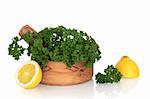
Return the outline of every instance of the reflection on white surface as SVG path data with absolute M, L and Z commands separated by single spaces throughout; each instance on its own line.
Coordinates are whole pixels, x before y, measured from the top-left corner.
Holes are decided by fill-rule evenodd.
M 61 99 L 59 98 L 72 99 L 93 99 L 94 97 L 94 84 L 92 79 L 91 81 L 89 81 L 85 83 L 76 85 L 68 86 L 53 86 L 39 85 L 37 88 L 29 90 L 24 90 L 26 89 L 21 90 L 21 91 L 23 94 L 35 97 L 48 97 L 52 98 L 50 97 Z
M 98 93 L 102 93 L 106 95 L 106 96 L 111 98 L 116 97 L 120 94 L 118 93 L 123 93 L 124 94 L 129 92 L 136 87 L 136 86 L 138 82 L 138 78 L 136 79 L 123 79 L 119 82 L 121 83 L 107 84 L 97 84 L 96 89 L 96 90 Z

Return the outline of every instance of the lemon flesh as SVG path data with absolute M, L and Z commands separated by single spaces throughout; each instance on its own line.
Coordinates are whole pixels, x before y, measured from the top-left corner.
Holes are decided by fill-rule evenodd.
M 42 79 L 42 71 L 40 67 L 37 62 L 33 61 L 27 61 L 29 62 L 25 62 L 24 64 L 20 65 L 22 66 L 18 69 L 16 77 L 17 82 L 20 86 L 24 88 L 28 88 L 28 89 L 36 87 L 40 82 Z
M 120 71 L 124 78 L 134 78 L 139 77 L 139 69 L 136 63 L 127 56 L 123 56 L 120 61 L 116 64 L 116 69 L 117 67 L 118 71 Z
M 24 84 L 28 83 L 29 82 L 30 82 L 33 77 L 35 73 L 35 68 L 33 64 L 27 64 L 25 65 L 20 69 L 18 77 L 18 80 Z

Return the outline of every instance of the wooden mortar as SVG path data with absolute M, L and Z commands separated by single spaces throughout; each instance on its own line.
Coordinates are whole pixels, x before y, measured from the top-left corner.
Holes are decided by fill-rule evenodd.
M 81 63 L 75 64 L 71 67 L 73 68 L 68 68 L 66 64 L 62 62 L 50 61 L 49 60 L 46 66 L 42 71 L 42 79 L 41 83 L 43 84 L 50 85 L 58 85 L 62 86 L 67 85 L 72 85 L 81 83 L 86 82 L 92 79 L 93 73 L 93 67 L 91 68 L 86 68 L 84 65 L 86 64 L 83 62 L 79 62 Z M 33 32 L 37 34 L 38 36 L 38 33 L 32 28 L 28 25 L 26 25 L 20 30 L 19 34 L 21 37 L 26 33 L 31 33 Z

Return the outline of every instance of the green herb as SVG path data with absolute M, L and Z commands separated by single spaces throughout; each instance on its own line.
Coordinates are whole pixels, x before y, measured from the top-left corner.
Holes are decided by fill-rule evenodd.
M 16 36 L 16 38 L 15 36 L 12 40 L 12 43 L 10 44 L 8 49 L 9 53 L 8 54 L 13 56 L 15 59 L 16 60 L 18 60 L 20 57 L 24 52 L 25 48 L 24 48 L 17 43 L 21 40 L 21 39 Z
M 42 43 L 41 39 L 40 39 L 36 37 L 35 39 L 34 37 L 34 40 L 33 44 L 29 44 L 28 51 L 28 55 L 30 56 L 31 54 L 31 60 L 35 60 L 36 61 L 40 64 L 41 68 L 44 68 L 49 59 L 48 55 L 49 53 L 48 49 L 43 47 L 43 43 Z
M 37 61 L 43 69 L 48 61 L 48 60 L 55 61 L 62 61 L 67 64 L 68 67 L 70 67 L 74 64 L 76 63 L 85 62 L 85 66 L 88 67 L 92 67 L 96 60 L 97 62 L 101 57 L 100 55 L 101 53 L 98 46 L 95 41 L 92 37 L 87 35 L 88 34 L 82 31 L 79 31 L 75 29 L 68 29 L 62 26 L 59 26 L 55 28 L 46 28 L 39 32 L 37 37 L 36 35 L 35 37 L 34 33 L 25 33 L 22 38 L 29 43 L 29 47 L 25 49 L 27 49 L 28 53 L 27 53 L 30 57 L 31 55 L 31 59 Z M 11 53 L 10 55 L 12 55 Z
M 96 78 L 96 83 L 110 83 L 119 82 L 121 80 L 122 76 L 122 74 L 112 65 L 111 65 L 107 67 L 108 68 L 104 70 L 104 73 L 106 74 L 99 73 L 95 76 Z

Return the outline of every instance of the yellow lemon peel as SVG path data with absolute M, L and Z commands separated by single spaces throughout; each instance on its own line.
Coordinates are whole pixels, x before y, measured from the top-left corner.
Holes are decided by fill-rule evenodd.
M 123 78 L 134 78 L 139 77 L 139 69 L 136 63 L 127 56 L 123 56 L 120 61 L 116 64 L 116 69 L 117 67 L 118 71 L 120 71 L 123 76 Z

